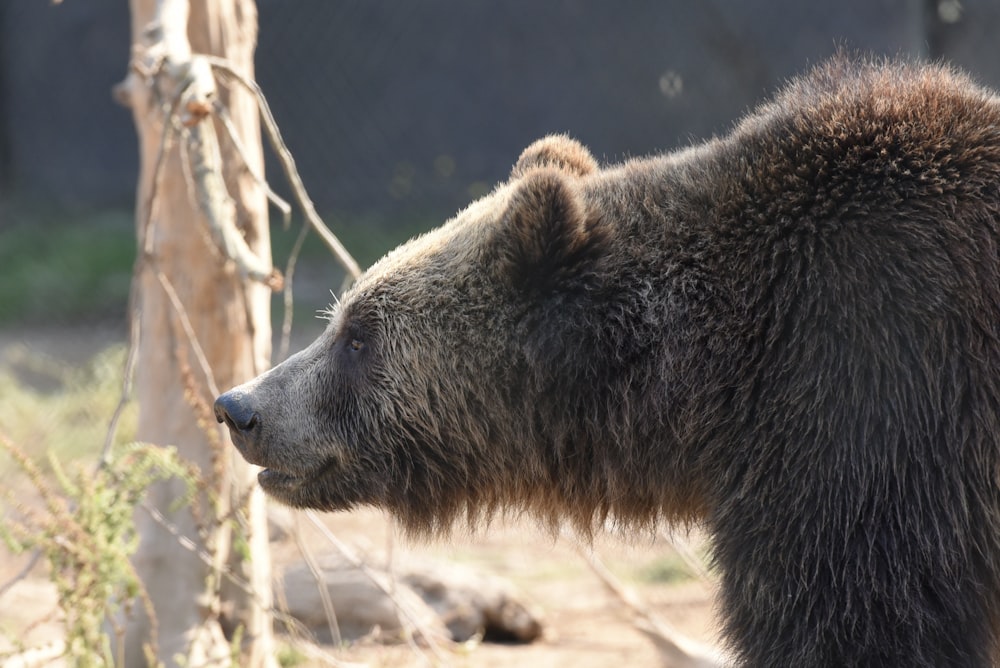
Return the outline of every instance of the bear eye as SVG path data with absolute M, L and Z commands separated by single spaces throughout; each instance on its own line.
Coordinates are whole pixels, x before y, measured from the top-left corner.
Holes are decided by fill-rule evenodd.
M 367 342 L 368 338 L 366 329 L 360 323 L 352 322 L 340 333 L 338 344 L 345 353 L 352 356 L 357 356 L 367 352 L 368 346 Z

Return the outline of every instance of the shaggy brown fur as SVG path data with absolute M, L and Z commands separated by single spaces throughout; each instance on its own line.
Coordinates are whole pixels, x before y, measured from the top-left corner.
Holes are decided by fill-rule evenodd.
M 399 248 L 370 269 L 334 309 L 327 332 L 311 347 L 259 378 L 218 398 L 217 410 L 246 459 L 266 467 L 259 481 L 269 494 L 291 505 L 331 510 L 369 504 L 389 509 L 413 530 L 431 532 L 502 509 L 527 509 L 547 519 L 569 518 L 586 531 L 609 518 L 626 526 L 702 521 L 713 537 L 721 578 L 725 636 L 740 664 L 756 666 L 989 666 L 996 651 L 1000 593 L 1000 100 L 945 67 L 855 64 L 839 58 L 797 81 L 722 138 L 687 150 L 600 169 L 582 146 L 562 136 L 528 147 L 508 182 L 439 229 Z

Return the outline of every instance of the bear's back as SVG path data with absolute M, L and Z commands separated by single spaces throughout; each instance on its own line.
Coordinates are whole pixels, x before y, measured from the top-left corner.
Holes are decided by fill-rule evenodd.
M 837 58 L 795 81 L 722 140 L 707 166 L 724 176 L 714 218 L 705 222 L 699 257 L 725 296 L 714 303 L 720 340 L 713 349 L 733 352 L 718 362 L 716 383 L 700 397 L 707 406 L 731 410 L 731 418 L 711 445 L 710 461 L 730 463 L 713 494 L 722 500 L 712 518 L 728 613 L 727 629 L 750 665 L 988 665 L 1000 586 L 1000 496 L 996 484 L 1000 453 L 1000 100 L 947 67 L 903 64 L 860 64 Z M 793 658 L 774 644 L 775 637 L 805 638 Z M 790 578 L 806 584 L 785 601 L 778 595 Z M 794 619 L 829 617 L 822 630 Z M 762 517 L 758 530 L 747 529 L 747 516 Z M 822 518 L 803 532 L 803 517 Z
M 744 215 L 772 224 L 805 218 L 849 220 L 926 201 L 954 205 L 995 201 L 1000 170 L 1000 99 L 971 82 L 968 77 L 947 67 L 896 63 L 872 64 L 837 58 L 792 82 L 779 96 L 736 127 L 724 152 L 724 159 L 742 174 L 738 177 L 748 193 Z

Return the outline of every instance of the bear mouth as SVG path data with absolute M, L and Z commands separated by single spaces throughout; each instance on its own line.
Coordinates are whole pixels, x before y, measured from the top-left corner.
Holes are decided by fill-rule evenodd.
M 257 475 L 258 484 L 264 492 L 276 497 L 285 497 L 304 485 L 324 476 L 331 468 L 335 468 L 338 464 L 334 459 L 324 464 L 308 471 L 294 473 L 284 470 L 268 467 L 263 468 Z
M 265 468 L 257 473 L 258 487 L 271 499 L 294 508 L 311 509 L 325 511 L 349 510 L 363 503 L 375 504 L 378 497 L 369 489 L 356 487 L 350 483 L 350 472 L 338 458 L 333 458 L 307 471 L 290 472 L 286 469 Z
M 258 483 L 265 492 L 269 492 L 274 489 L 281 488 L 287 488 L 296 486 L 304 480 L 303 476 L 294 475 L 276 470 L 271 468 L 265 468 L 257 474 Z
M 321 476 L 328 467 L 322 467 L 316 470 L 304 473 L 292 473 L 272 468 L 263 468 L 257 475 L 258 484 L 265 493 L 280 499 L 287 498 L 311 481 Z

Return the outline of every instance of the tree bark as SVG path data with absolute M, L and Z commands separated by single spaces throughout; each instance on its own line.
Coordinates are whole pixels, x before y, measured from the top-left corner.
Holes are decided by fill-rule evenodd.
M 136 519 L 141 542 L 133 563 L 143 580 L 155 613 L 152 619 L 136 605 L 126 623 L 124 665 L 145 665 L 144 647 L 155 635 L 158 661 L 171 665 L 229 665 L 232 635 L 240 628 L 243 639 L 241 666 L 275 666 L 271 615 L 270 568 L 264 500 L 253 484 L 254 473 L 228 444 L 228 435 L 213 422 L 210 411 L 215 391 L 246 381 L 269 367 L 271 341 L 269 287 L 242 276 L 213 239 L 208 220 L 216 216 L 235 230 L 232 235 L 264 268 L 271 265 L 266 193 L 251 174 L 264 174 L 256 101 L 241 87 L 215 89 L 209 66 L 195 62 L 199 53 L 225 58 L 237 71 L 252 79 L 258 17 L 253 0 L 130 0 L 133 46 L 129 75 L 116 92 L 132 109 L 139 139 L 140 163 L 136 211 L 139 254 L 136 289 L 140 332 L 135 384 L 139 409 L 138 440 L 176 446 L 180 455 L 200 468 L 204 488 L 195 507 L 175 505 L 184 493 L 184 481 L 173 480 L 150 489 L 148 503 L 155 511 L 140 511 Z M 212 111 L 216 99 L 228 112 L 243 150 L 241 156 Z M 242 560 L 233 542 L 246 540 L 251 560 Z M 249 584 L 250 594 L 224 573 Z

